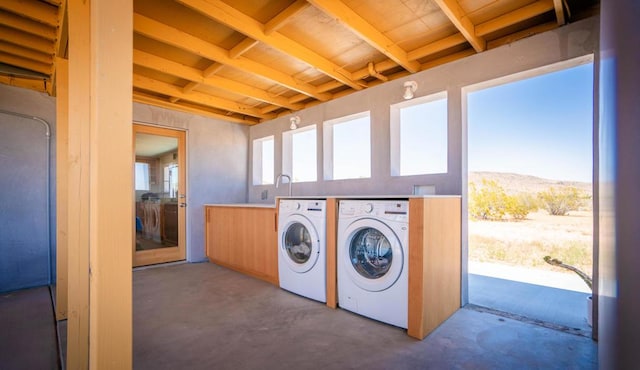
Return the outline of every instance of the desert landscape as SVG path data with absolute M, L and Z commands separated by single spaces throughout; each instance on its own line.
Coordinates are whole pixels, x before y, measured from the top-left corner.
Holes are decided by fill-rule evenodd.
M 483 180 L 494 181 L 508 194 L 514 195 L 524 193 L 534 196 L 550 188 L 573 187 L 578 189 L 585 198 L 580 208 L 569 212 L 563 216 L 552 216 L 542 208 L 530 213 L 523 220 L 515 220 L 506 215 L 503 220 L 480 220 L 469 217 L 469 260 L 475 262 L 484 262 L 495 263 L 560 272 L 573 273 L 545 263 L 543 258 L 548 255 L 576 267 L 590 275 L 592 270 L 592 240 L 593 230 L 592 187 L 591 183 L 550 180 L 532 176 L 509 173 L 485 172 L 474 172 L 469 174 L 469 183 L 481 184 Z

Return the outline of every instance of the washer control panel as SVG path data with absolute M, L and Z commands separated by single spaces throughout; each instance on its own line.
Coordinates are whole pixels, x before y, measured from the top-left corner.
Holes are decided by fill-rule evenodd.
M 406 200 L 351 200 L 341 200 L 339 204 L 339 211 L 341 216 L 354 216 L 352 217 L 362 216 L 373 217 L 387 220 L 404 221 L 408 221 L 408 208 L 409 202 Z

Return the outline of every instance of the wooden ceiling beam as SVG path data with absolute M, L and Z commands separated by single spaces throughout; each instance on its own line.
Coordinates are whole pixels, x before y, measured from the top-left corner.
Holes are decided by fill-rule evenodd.
M 259 43 L 257 41 L 250 38 L 246 38 L 239 43 L 229 51 L 229 56 L 234 59 L 239 57 L 247 51 Z M 202 75 L 205 77 L 211 77 L 220 70 L 223 66 L 221 63 L 213 62 L 210 66 L 203 71 Z M 183 89 L 183 93 L 189 93 L 202 84 L 198 82 L 189 82 Z M 170 102 L 175 103 L 181 99 L 174 97 L 170 97 Z
M 261 114 L 257 108 L 200 92 L 193 92 L 188 94 L 182 93 L 182 88 L 177 86 L 140 75 L 133 74 L 133 86 L 145 90 L 153 91 L 161 94 L 180 98 L 180 99 L 228 111 L 251 116 L 263 119 L 270 119 L 276 116 Z
M 434 0 L 440 8 L 454 25 L 478 53 L 486 50 L 486 41 L 482 38 L 476 35 L 475 27 L 463 10 L 460 6 L 457 0 Z
M 162 23 L 136 13 L 134 16 L 134 31 L 150 38 L 176 47 L 190 52 L 200 56 L 238 69 L 250 74 L 254 74 L 289 88 L 322 101 L 326 101 L 332 98 L 330 94 L 318 93 L 316 87 L 294 78 L 289 75 L 260 63 L 251 60 L 244 57 L 234 59 L 230 57 L 228 51 L 201 39 Z
M 17 30 L 52 41 L 56 40 L 56 28 L 25 18 L 16 16 L 0 10 L 0 24 L 13 29 Z
M 420 67 L 418 62 L 410 60 L 407 56 L 407 52 L 401 48 L 394 42 L 355 12 L 340 0 L 307 0 L 314 6 L 322 11 L 326 14 L 336 19 L 365 41 L 370 45 L 394 61 L 407 70 L 413 73 L 417 72 Z
M 18 56 L 10 54 L 0 51 L 0 63 L 5 63 L 17 67 L 33 71 L 47 75 L 50 75 L 52 70 L 52 65 L 38 62 Z
M 249 37 L 247 37 L 242 41 L 232 48 L 229 52 L 229 56 L 234 59 L 239 57 L 258 44 L 259 42 Z
M 482 37 L 496 31 L 518 23 L 553 10 L 554 6 L 553 0 L 540 0 L 528 5 L 503 15 L 477 25 L 475 28 L 476 35 Z
M 57 27 L 57 23 L 58 19 L 57 14 L 57 7 L 44 4 L 40 2 L 36 1 L 12 0 L 2 0 L 0 3 L 0 8 L 17 14 L 21 16 L 50 26 Z
M 47 86 L 46 80 L 42 79 L 36 79 L 15 77 L 0 75 L 0 84 L 3 84 L 11 86 L 19 87 L 41 92 L 46 92 Z
M 17 45 L 21 47 L 28 48 L 43 53 L 54 55 L 54 43 L 48 40 L 26 33 L 24 33 L 14 29 L 0 26 L 0 33 L 3 37 L 4 41 Z
M 164 99 L 146 94 L 138 91 L 133 91 L 133 101 L 139 103 L 153 105 L 157 107 L 180 111 L 183 112 L 196 114 L 201 116 L 205 116 L 222 120 L 226 122 L 232 122 L 246 124 L 255 124 L 259 121 L 253 121 L 219 113 L 212 112 L 201 108 L 197 108 L 182 104 L 174 104 Z
M 253 18 L 248 16 L 229 5 L 219 0 L 177 0 L 177 1 L 215 21 L 225 25 L 251 38 L 266 44 L 280 51 L 306 63 L 312 67 L 332 78 L 339 81 L 355 90 L 361 90 L 363 87 L 358 83 L 351 79 L 351 73 L 327 59 L 318 54 L 314 51 L 277 32 L 273 32 L 267 36 L 264 32 L 264 25 Z
M 242 119 L 237 117 L 213 112 L 200 108 L 198 108 L 183 104 L 175 104 L 161 98 L 152 96 L 138 91 L 133 91 L 133 101 L 136 102 L 170 109 L 214 118 L 230 122 L 245 124 L 255 124 L 259 122 L 257 121 L 250 120 L 246 118 Z
M 439 40 L 435 41 L 424 46 L 414 50 L 408 53 L 408 57 L 412 60 L 416 60 L 439 52 L 447 49 L 453 47 L 460 45 L 468 41 L 466 39 L 461 33 L 458 33 Z
M 256 100 L 282 107 L 297 110 L 301 109 L 302 105 L 291 104 L 288 99 L 270 94 L 264 90 L 255 87 L 218 76 L 205 77 L 206 73 L 202 72 L 198 69 L 186 66 L 176 62 L 138 50 L 134 49 L 133 54 L 133 58 L 134 64 L 187 80 L 192 82 L 186 86 L 193 84 L 201 84 L 221 89 L 240 95 L 247 96 Z M 188 93 L 185 85 L 182 93 Z
M 53 57 L 50 55 L 38 52 L 31 49 L 24 48 L 13 44 L 8 43 L 4 41 L 0 40 L 0 52 L 2 52 L 20 57 L 44 64 L 53 64 Z
M 285 26 L 294 16 L 311 5 L 305 0 L 297 0 L 284 10 L 278 14 L 264 25 L 264 34 L 269 35 L 274 32 L 278 31 L 281 27 Z
M 564 12 L 564 4 L 563 0 L 553 0 L 553 3 L 557 21 L 557 23 L 560 27 L 566 23 L 566 20 Z

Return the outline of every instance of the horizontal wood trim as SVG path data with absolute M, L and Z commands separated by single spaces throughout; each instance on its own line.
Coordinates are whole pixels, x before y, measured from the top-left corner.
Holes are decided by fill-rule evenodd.
M 19 87 L 41 92 L 47 92 L 47 80 L 43 79 L 29 79 L 17 77 L 13 77 L 0 75 L 0 83 L 11 86 Z

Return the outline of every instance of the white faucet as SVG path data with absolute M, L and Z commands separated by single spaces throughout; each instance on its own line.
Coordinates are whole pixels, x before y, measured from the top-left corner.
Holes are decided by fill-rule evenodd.
M 291 178 L 289 175 L 283 174 L 279 174 L 276 179 L 276 182 L 275 187 L 278 188 L 280 184 L 281 179 L 285 176 L 288 180 L 289 187 L 288 188 L 288 195 L 291 196 L 292 196 L 292 186 L 291 188 L 292 183 Z

